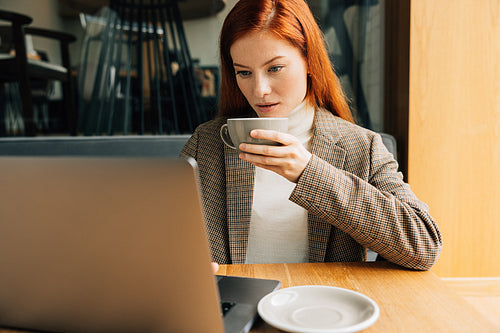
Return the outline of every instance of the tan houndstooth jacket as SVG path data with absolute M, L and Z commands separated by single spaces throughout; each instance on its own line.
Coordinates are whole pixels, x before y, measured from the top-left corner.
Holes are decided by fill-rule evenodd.
M 398 164 L 384 146 L 379 135 L 341 119 L 324 110 L 317 109 L 315 117 L 311 152 L 313 156 L 300 178 L 289 199 L 308 210 L 309 262 L 362 261 L 366 259 L 366 248 L 370 248 L 388 260 L 403 266 L 416 269 L 429 269 L 436 261 L 442 246 L 441 236 L 437 226 L 428 212 L 428 207 L 417 199 L 410 189 L 409 185 L 403 182 L 401 173 L 397 172 Z M 200 184 L 209 240 L 214 261 L 224 264 L 245 262 L 253 193 L 254 166 L 238 158 L 237 152 L 224 145 L 219 136 L 219 129 L 226 120 L 221 117 L 199 126 L 182 150 L 181 155 L 193 157 L 197 161 L 200 174 Z

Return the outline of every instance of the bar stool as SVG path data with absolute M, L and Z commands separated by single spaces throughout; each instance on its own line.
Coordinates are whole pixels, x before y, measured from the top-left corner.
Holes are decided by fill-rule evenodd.
M 109 8 L 104 8 L 99 16 L 81 15 L 82 21 L 86 28 L 79 73 L 79 128 L 85 135 L 98 134 L 126 134 L 132 132 L 143 134 L 149 132 L 153 134 L 190 133 L 200 123 L 209 119 L 204 112 L 200 97 L 200 88 L 195 78 L 193 65 L 185 35 L 177 0 L 111 0 Z

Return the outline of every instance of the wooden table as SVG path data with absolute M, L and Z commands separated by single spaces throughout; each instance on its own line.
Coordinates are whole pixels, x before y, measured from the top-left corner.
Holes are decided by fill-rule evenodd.
M 378 303 L 380 310 L 380 316 L 376 323 L 362 332 L 386 332 L 407 333 L 416 332 L 420 333 L 435 332 L 495 332 L 495 328 L 468 303 L 461 297 L 449 288 L 443 281 L 430 271 L 423 272 L 407 270 L 387 262 L 372 262 L 368 263 L 339 263 L 293 264 L 241 265 L 221 265 L 217 274 L 264 278 L 281 280 L 282 288 L 301 285 L 326 285 L 346 288 L 360 292 L 368 296 Z M 252 328 L 251 333 L 263 333 L 280 332 L 259 319 Z M 22 332 L 4 329 L 0 329 L 0 333 Z
M 334 263 L 300 264 L 244 265 L 221 265 L 217 274 L 276 279 L 281 281 L 282 288 L 301 285 L 327 285 L 345 288 L 360 292 L 372 298 L 380 306 L 380 316 L 375 324 L 362 332 L 468 332 L 495 332 L 495 328 L 490 325 L 471 305 L 453 291 L 439 278 L 431 271 L 424 272 L 407 270 L 387 262 L 373 262 L 371 263 Z M 256 333 L 281 332 L 261 321 L 257 321 L 251 332 Z

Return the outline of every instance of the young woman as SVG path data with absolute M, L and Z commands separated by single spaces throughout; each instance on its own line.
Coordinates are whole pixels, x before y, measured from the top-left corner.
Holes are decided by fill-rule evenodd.
M 200 175 L 200 184 L 213 260 L 221 264 L 248 263 L 361 261 L 366 259 L 366 249 L 370 248 L 389 261 L 414 269 L 428 269 L 435 263 L 442 246 L 440 233 L 425 204 L 419 201 L 397 171 L 397 163 L 386 149 L 379 135 L 354 124 L 347 102 L 328 57 L 322 34 L 304 0 L 240 0 L 225 19 L 220 36 L 221 79 L 220 117 L 199 126 L 180 154 L 197 159 Z M 225 146 L 219 136 L 219 130 L 229 117 L 289 117 L 289 133 L 260 130 L 253 130 L 251 136 L 280 142 L 282 146 L 240 145 L 240 153 Z

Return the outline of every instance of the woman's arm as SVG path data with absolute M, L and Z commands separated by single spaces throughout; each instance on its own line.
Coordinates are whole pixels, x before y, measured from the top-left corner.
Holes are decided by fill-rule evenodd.
M 350 172 L 336 168 L 318 157 L 313 155 L 292 193 L 290 200 L 302 206 L 312 213 L 350 235 L 360 244 L 371 249 L 390 261 L 409 268 L 425 270 L 430 268 L 436 261 L 442 246 L 441 235 L 425 204 L 419 201 L 410 189 L 409 185 L 403 182 L 401 174 L 397 172 L 397 163 L 383 145 L 379 135 L 375 135 L 372 140 L 369 163 L 369 179 L 362 179 Z

